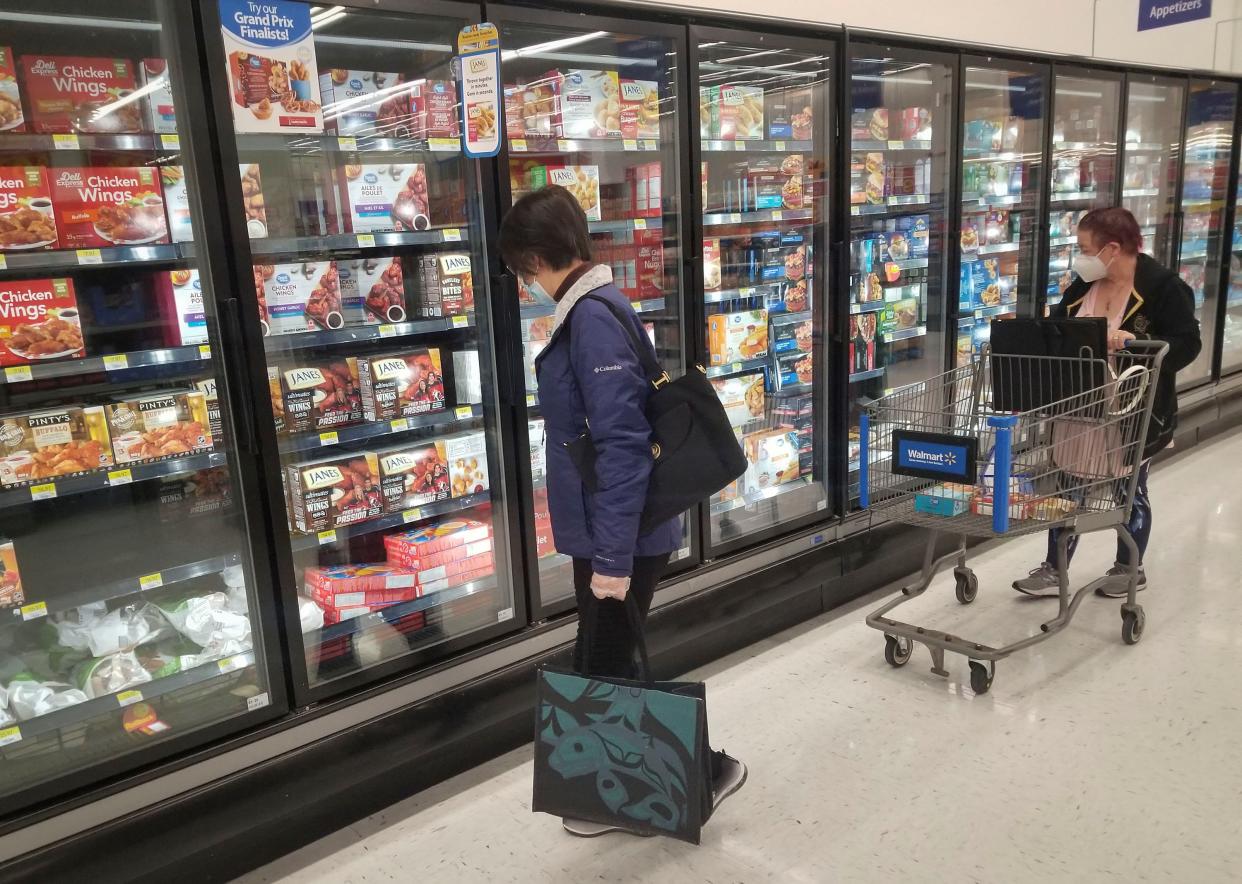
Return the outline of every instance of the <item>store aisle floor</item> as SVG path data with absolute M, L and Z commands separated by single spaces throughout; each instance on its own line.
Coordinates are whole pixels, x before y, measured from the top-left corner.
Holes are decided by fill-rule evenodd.
M 1156 530 L 1148 557 L 1147 634 L 1137 647 L 1122 646 L 1118 602 L 1088 599 L 1068 631 L 999 665 L 992 692 L 973 695 L 964 659 L 951 659 L 949 680 L 930 675 L 924 650 L 900 671 L 884 664 L 882 637 L 862 623 L 880 593 L 705 667 L 713 738 L 750 765 L 750 783 L 706 827 L 702 846 L 619 835 L 584 841 L 564 834 L 556 819 L 530 814 L 530 748 L 516 751 L 324 839 L 244 878 L 246 882 L 486 881 L 491 882 L 750 882 L 1129 881 L 1222 882 L 1242 879 L 1242 769 L 1237 748 L 1242 726 L 1242 502 L 1239 498 L 1242 431 L 1197 448 L 1159 468 L 1152 480 Z M 1042 557 L 1042 536 L 996 547 L 974 560 L 982 591 L 972 608 L 958 607 L 947 579 L 916 604 L 925 622 L 994 641 L 1026 634 L 1055 610 L 1055 602 L 1026 600 L 1007 586 Z M 1084 542 L 1074 577 L 1083 583 L 1111 564 L 1112 544 L 1101 534 Z

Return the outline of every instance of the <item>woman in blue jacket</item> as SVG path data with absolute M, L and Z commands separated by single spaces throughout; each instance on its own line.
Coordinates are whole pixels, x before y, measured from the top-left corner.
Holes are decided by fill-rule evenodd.
M 636 642 L 622 601 L 631 593 L 638 604 L 640 624 L 645 623 L 655 588 L 682 536 L 680 519 L 673 518 L 644 535 L 638 532 L 653 460 L 646 402 L 651 389 L 629 333 L 599 297 L 619 307 L 644 346 L 651 347 L 641 320 L 613 282 L 610 267 L 594 264 L 587 218 L 575 198 L 563 187 L 549 186 L 519 199 L 502 221 L 499 244 L 501 258 L 539 303 L 555 307 L 553 333 L 536 360 L 539 399 L 545 421 L 547 490 L 554 544 L 558 552 L 572 557 L 578 612 L 598 607 L 589 660 L 584 659 L 584 628 L 580 617 L 575 653 L 575 669 L 591 676 L 636 678 Z M 745 765 L 721 752 L 713 752 L 714 805 L 742 786 L 746 776 Z M 588 491 L 564 446 L 589 430 L 596 452 L 596 492 Z M 567 818 L 565 828 L 578 835 L 599 835 L 616 828 Z

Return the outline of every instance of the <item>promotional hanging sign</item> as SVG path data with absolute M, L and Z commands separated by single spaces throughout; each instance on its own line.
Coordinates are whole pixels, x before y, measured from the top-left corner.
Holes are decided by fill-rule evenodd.
M 481 23 L 461 29 L 458 39 L 460 99 L 464 151 L 468 157 L 482 157 L 495 156 L 500 150 L 500 116 L 501 108 L 500 57 L 498 31 L 491 23 Z
M 1138 27 L 1139 31 L 1153 29 L 1211 17 L 1211 0 L 1140 0 Z
M 320 88 L 309 4 L 282 0 L 218 0 L 236 131 L 240 133 L 271 132 L 321 133 L 324 128 Z

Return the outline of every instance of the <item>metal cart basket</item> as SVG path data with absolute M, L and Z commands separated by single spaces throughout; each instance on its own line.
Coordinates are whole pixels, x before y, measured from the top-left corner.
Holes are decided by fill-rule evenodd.
M 1106 359 L 1021 356 L 993 354 L 987 348 L 975 362 L 869 402 L 860 427 L 860 489 L 862 505 L 880 518 L 930 528 L 921 579 L 866 618 L 868 625 L 886 634 L 885 659 L 895 667 L 907 663 L 917 642 L 929 648 L 935 674 L 947 676 L 943 658 L 946 650 L 968 657 L 973 691 L 984 694 L 992 685 L 996 661 L 1047 638 L 1067 626 L 1084 597 L 1109 579 L 1104 577 L 1070 594 L 1067 548 L 1071 536 L 1113 529 L 1130 551 L 1127 596 L 1121 607 L 1123 641 L 1137 644 L 1143 633 L 1146 615 L 1136 600 L 1139 553 L 1127 527 L 1139 475 L 1160 369 L 1168 347 L 1163 342 L 1135 341 Z M 892 610 L 925 592 L 936 574 L 952 562 L 958 603 L 969 604 L 977 597 L 978 581 L 966 560 L 967 539 L 1022 535 L 1056 528 L 1056 569 L 1059 580 L 1059 611 L 1033 635 L 1001 648 L 890 618 Z M 938 539 L 941 534 L 958 536 L 954 552 L 936 558 Z

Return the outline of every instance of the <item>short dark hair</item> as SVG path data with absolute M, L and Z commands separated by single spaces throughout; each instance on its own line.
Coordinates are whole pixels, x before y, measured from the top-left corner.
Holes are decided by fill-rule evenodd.
M 1095 208 L 1083 216 L 1078 225 L 1078 230 L 1090 233 L 1097 244 L 1118 243 L 1126 254 L 1135 254 L 1140 250 L 1142 243 L 1142 235 L 1140 226 L 1131 212 L 1123 207 Z
M 592 247 L 586 215 L 574 196 L 566 188 L 556 185 L 548 185 L 519 199 L 506 214 L 500 226 L 499 249 L 502 261 L 513 273 L 534 274 L 537 259 L 553 270 L 565 269 L 577 260 L 592 261 Z

